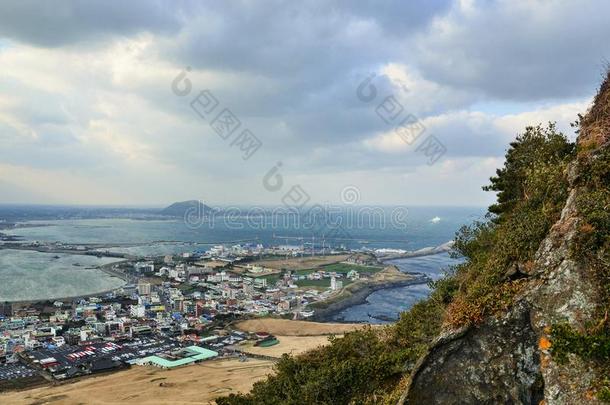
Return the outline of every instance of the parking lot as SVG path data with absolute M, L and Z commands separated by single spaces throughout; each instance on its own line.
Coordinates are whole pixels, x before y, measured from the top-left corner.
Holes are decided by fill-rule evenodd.
M 182 344 L 169 338 L 151 337 L 143 337 L 125 342 L 102 342 L 76 346 L 72 345 L 67 345 L 56 347 L 41 348 L 23 353 L 23 357 L 28 365 L 20 364 L 0 365 L 0 380 L 9 380 L 33 376 L 42 370 L 47 371 L 59 379 L 70 378 L 70 372 L 65 373 L 69 370 L 86 369 L 88 365 L 103 359 L 108 359 L 118 362 L 133 364 L 137 360 L 149 356 L 178 349 Z M 221 352 L 224 347 L 243 340 L 242 336 L 226 336 L 223 341 L 210 342 L 204 347 Z
M 154 339 L 138 339 L 134 341 L 125 343 L 122 350 L 114 355 L 111 359 L 127 362 L 166 351 L 171 351 L 182 346 L 177 342 L 169 340 L 164 340 Z
M 162 352 L 173 350 L 180 347 L 179 343 L 168 339 L 158 338 L 139 338 L 132 341 L 119 343 L 109 342 L 94 343 L 89 345 L 77 346 L 67 346 L 37 349 L 26 354 L 27 359 L 31 362 L 33 366 L 39 368 L 47 370 L 54 374 L 63 370 L 74 368 L 105 358 L 116 361 L 127 362 Z
M 0 380 L 15 380 L 21 378 L 30 377 L 38 374 L 34 369 L 33 369 L 19 363 L 13 364 L 4 364 L 0 365 Z

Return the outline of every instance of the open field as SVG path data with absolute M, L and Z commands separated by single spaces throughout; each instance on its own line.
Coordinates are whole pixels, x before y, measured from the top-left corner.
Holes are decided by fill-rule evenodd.
M 83 379 L 72 383 L 45 387 L 24 391 L 0 394 L 0 404 L 59 404 L 63 405 L 90 404 L 123 404 L 128 403 L 141 405 L 154 404 L 212 404 L 215 397 L 232 393 L 249 391 L 254 383 L 272 372 L 273 362 L 264 360 L 251 360 L 242 363 L 235 359 L 203 362 L 195 365 L 169 370 L 164 370 L 152 367 L 135 366 L 128 370 L 102 376 Z
M 234 265 L 231 271 L 234 273 L 242 275 L 246 275 L 250 277 L 258 278 L 263 277 L 261 278 L 266 278 L 267 276 L 276 275 L 277 278 L 282 271 L 274 268 L 264 267 L 264 271 L 259 272 L 255 273 L 251 273 L 248 268 L 244 265 Z
M 275 335 L 279 342 L 277 345 L 266 347 L 258 347 L 251 343 L 238 347 L 240 351 L 251 354 L 262 355 L 279 358 L 285 353 L 288 354 L 297 355 L 312 349 L 329 344 L 328 336 L 323 335 L 319 336 L 291 336 Z M 336 336 L 340 337 L 343 335 L 338 335 Z
M 277 336 L 314 336 L 334 334 L 339 335 L 365 327 L 367 325 L 359 324 L 329 323 L 323 323 L 303 321 L 296 321 L 284 319 L 266 318 L 262 318 L 242 321 L 234 325 L 237 329 L 248 332 L 264 331 Z
M 296 321 L 284 319 L 265 318 L 242 321 L 236 324 L 235 327 L 243 331 L 251 332 L 264 331 L 274 335 L 279 340 L 279 344 L 268 347 L 257 347 L 252 343 L 248 343 L 239 347 L 239 350 L 248 353 L 273 357 L 280 357 L 285 353 L 297 355 L 312 349 L 329 344 L 328 335 L 332 334 L 341 337 L 345 333 L 366 327 L 368 325 L 360 324 L 324 323 L 301 321 Z
M 336 264 L 331 264 L 324 266 L 323 270 L 327 272 L 335 272 L 339 273 L 342 272 L 346 273 L 352 270 L 359 271 L 357 272 L 362 273 L 373 274 L 382 271 L 384 267 L 382 266 L 371 266 L 361 265 L 346 263 L 334 263 Z
M 195 265 L 203 267 L 207 267 L 218 268 L 224 267 L 228 264 L 227 263 L 219 260 L 212 260 L 208 261 L 200 261 L 195 263 Z
M 300 276 L 305 276 L 311 273 L 318 271 L 345 273 L 354 270 L 361 274 L 365 274 L 371 276 L 382 271 L 384 268 L 381 266 L 369 266 L 345 263 L 334 263 L 318 266 L 320 267 L 296 270 L 292 270 L 293 274 L 296 274 Z M 318 287 L 322 289 L 330 287 L 330 278 L 325 278 L 320 280 L 301 280 L 295 281 L 295 284 L 300 287 Z M 282 272 L 279 270 L 269 272 L 261 273 L 257 275 L 250 275 L 256 277 L 265 278 L 268 284 L 273 284 L 280 279 Z M 343 285 L 346 286 L 352 283 L 352 280 L 346 279 L 342 279 Z
M 251 264 L 264 267 L 272 268 L 278 270 L 284 269 L 293 271 L 311 269 L 334 263 L 338 263 L 346 260 L 350 255 L 330 255 L 328 256 L 300 257 L 295 257 L 272 259 L 265 259 L 252 262 Z
M 330 279 L 326 278 L 327 279 L 313 280 L 298 280 L 294 284 L 303 289 L 307 290 L 313 288 L 319 291 L 323 291 L 330 288 Z M 352 282 L 348 280 L 342 280 L 344 286 Z

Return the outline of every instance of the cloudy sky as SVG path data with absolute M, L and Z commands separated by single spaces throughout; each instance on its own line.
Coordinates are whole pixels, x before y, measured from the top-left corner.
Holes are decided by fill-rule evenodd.
M 493 197 L 480 188 L 502 163 L 506 146 L 526 125 L 557 120 L 558 127 L 573 137 L 569 123 L 588 107 L 610 54 L 610 3 L 605 1 L 372 1 L 229 1 L 225 2 L 165 1 L 71 1 L 49 2 L 18 0 L 0 2 L 0 203 L 163 205 L 179 200 L 202 199 L 212 204 L 280 204 L 284 194 L 297 185 L 315 202 L 339 202 L 346 186 L 358 188 L 360 204 L 455 205 L 487 205 Z M 409 138 L 396 131 L 405 117 L 418 118 L 409 131 L 422 135 Z M 253 134 L 262 144 L 247 160 L 243 150 Z M 284 182 L 273 189 L 263 184 L 265 176 L 277 183 L 277 173 Z M 241 125 L 226 126 L 226 108 Z M 436 139 L 444 149 L 425 148 Z M 191 106 L 199 107 L 211 110 L 199 116 Z M 442 156 L 429 156 L 431 150 L 447 150 Z M 280 161 L 279 172 L 268 173 Z

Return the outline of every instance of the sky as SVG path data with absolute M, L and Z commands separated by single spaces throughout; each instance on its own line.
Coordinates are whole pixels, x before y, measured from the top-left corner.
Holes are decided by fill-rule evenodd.
M 0 2 L 0 203 L 123 205 L 163 206 L 181 200 L 200 199 L 212 205 L 353 202 L 364 205 L 488 205 L 495 196 L 480 189 L 502 164 L 507 145 L 528 126 L 553 121 L 568 137 L 575 138 L 570 123 L 588 108 L 610 57 L 610 1 L 469 1 L 339 1 L 84 1 L 43 2 L 24 0 Z

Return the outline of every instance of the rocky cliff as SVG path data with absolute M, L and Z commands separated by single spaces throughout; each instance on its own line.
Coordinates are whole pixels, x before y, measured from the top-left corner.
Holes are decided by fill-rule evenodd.
M 600 247 L 594 255 L 598 260 L 596 273 L 592 263 L 575 254 L 581 247 L 584 233 L 607 233 L 608 229 L 595 228 L 585 216 L 587 198 L 599 202 L 601 196 L 607 200 L 608 188 L 600 191 L 598 187 L 607 187 L 607 158 L 610 146 L 610 80 L 606 79 L 586 116 L 581 118 L 576 157 L 568 166 L 565 178 L 569 185 L 569 194 L 559 220 L 553 225 L 536 252 L 533 264 L 519 274 L 524 286 L 507 309 L 478 323 L 458 328 L 447 326 L 412 371 L 406 389 L 399 402 L 412 404 L 503 403 L 528 404 L 580 404 L 601 402 L 595 388 L 598 382 L 606 377 L 594 361 L 570 352 L 561 360 L 554 350 L 555 339 L 551 330 L 558 324 L 576 331 L 589 331 L 593 325 L 607 329 L 607 314 L 603 317 L 607 303 L 601 291 L 608 288 L 608 280 L 595 276 L 608 273 L 608 262 L 600 259 L 603 255 Z M 601 167 L 601 179 L 595 183 L 590 171 L 591 166 Z M 610 206 L 602 204 L 601 213 L 610 211 Z M 603 248 L 607 248 L 607 237 L 601 243 Z

